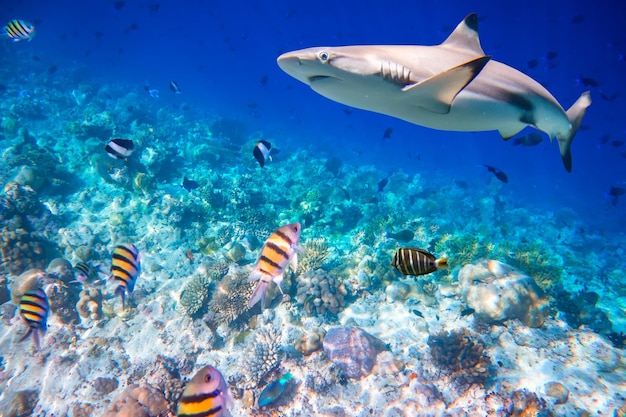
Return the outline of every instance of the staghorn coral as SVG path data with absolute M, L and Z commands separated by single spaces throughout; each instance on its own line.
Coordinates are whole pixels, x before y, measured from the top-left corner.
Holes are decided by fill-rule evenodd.
M 347 294 L 347 290 L 344 284 L 339 281 L 324 270 L 319 269 L 314 271 L 310 271 L 305 274 L 298 277 L 297 282 L 298 287 L 296 296 L 299 305 L 303 306 L 305 312 L 309 315 L 322 315 L 327 313 L 336 314 L 345 307 L 345 302 L 344 298 Z
M 267 374 L 277 368 L 280 362 L 281 336 L 278 330 L 273 327 L 264 327 L 254 333 L 254 340 L 248 345 L 248 350 L 244 357 L 242 368 L 246 370 L 243 383 L 242 388 L 247 389 L 257 388 Z
M 163 394 L 156 388 L 147 384 L 142 384 L 138 385 L 134 384 L 129 386 L 113 401 L 108 410 L 104 413 L 103 417 L 158 417 L 167 415 L 168 411 L 168 403 Z
M 203 315 L 210 295 L 210 280 L 205 275 L 194 275 L 186 282 L 181 293 L 179 303 L 179 309 L 193 318 L 197 318 Z
M 101 291 L 97 288 L 93 287 L 85 287 L 79 294 L 80 299 L 76 305 L 76 308 L 79 314 L 83 318 L 90 318 L 95 321 L 102 319 L 103 315 L 102 308 L 102 301 L 103 299 Z
M 489 375 L 489 368 L 492 362 L 485 351 L 482 342 L 473 339 L 471 333 L 465 329 L 449 332 L 445 331 L 429 336 L 427 343 L 430 348 L 435 364 L 439 366 L 445 374 L 450 375 L 453 381 L 462 386 L 469 386 L 475 383 L 483 385 Z
M 308 241 L 304 246 L 304 253 L 299 257 L 298 268 L 298 273 L 303 274 L 311 270 L 319 269 L 324 264 L 329 253 L 329 249 L 327 241 L 325 238 L 315 238 Z
M 230 274 L 226 275 L 218 285 L 214 295 L 209 305 L 209 317 L 219 324 L 223 324 L 232 325 L 241 316 L 248 311 L 247 303 L 256 285 L 256 282 L 247 282 L 247 275 L 244 270 L 237 268 Z

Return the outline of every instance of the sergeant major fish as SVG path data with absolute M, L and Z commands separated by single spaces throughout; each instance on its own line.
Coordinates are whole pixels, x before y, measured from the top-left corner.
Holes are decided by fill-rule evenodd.
M 131 244 L 122 244 L 115 247 L 112 256 L 111 276 L 114 281 L 119 284 L 115 290 L 115 295 L 121 297 L 122 301 L 122 309 L 125 310 L 125 295 L 130 296 L 133 290 L 137 279 L 140 273 L 140 255 L 135 245 Z
M 186 386 L 178 403 L 177 413 L 177 417 L 220 417 L 231 416 L 227 408 L 233 406 L 233 401 L 227 387 L 226 381 L 220 372 L 212 366 L 208 365 L 201 369 L 191 380 Z
M 92 285 L 101 283 L 100 277 L 103 273 L 100 269 L 100 267 L 95 267 L 85 262 L 78 262 L 74 267 L 74 273 L 76 280 L 71 282 L 78 282 L 84 285 Z
M 297 255 L 296 250 L 302 251 L 302 247 L 298 246 L 301 232 L 301 224 L 297 222 L 279 228 L 271 234 L 264 244 L 259 257 L 252 272 L 247 281 L 259 280 L 258 284 L 253 293 L 248 303 L 248 308 L 252 308 L 260 300 L 262 308 L 265 308 L 266 293 L 269 284 L 272 280 L 283 293 L 280 287 L 285 269 L 290 262 L 295 272 L 297 269 Z
M 18 42 L 24 40 L 31 41 L 35 35 L 35 26 L 23 20 L 15 19 L 7 23 L 3 28 L 4 34 L 14 42 Z
M 39 338 L 41 333 L 42 338 L 45 334 L 47 326 L 47 320 L 50 308 L 49 302 L 46 293 L 40 288 L 25 292 L 20 298 L 19 306 L 20 314 L 29 327 L 28 331 L 19 341 L 25 340 L 28 336 L 32 334 L 36 346 L 40 349 L 40 343 Z
M 445 258 L 436 259 L 434 255 L 423 249 L 417 248 L 401 248 L 396 251 L 393 257 L 391 265 L 397 269 L 401 274 L 414 276 L 425 275 L 434 272 L 438 269 L 447 267 L 447 259 Z

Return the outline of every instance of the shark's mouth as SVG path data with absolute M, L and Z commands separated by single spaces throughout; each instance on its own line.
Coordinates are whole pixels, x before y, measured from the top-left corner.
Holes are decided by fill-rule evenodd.
M 317 81 L 324 80 L 331 78 L 335 78 L 334 77 L 326 75 L 316 75 L 308 77 L 309 84 L 310 84 Z

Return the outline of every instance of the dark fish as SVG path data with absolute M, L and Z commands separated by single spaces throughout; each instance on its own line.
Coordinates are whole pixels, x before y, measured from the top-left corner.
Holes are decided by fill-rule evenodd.
M 403 242 L 407 242 L 413 239 L 414 235 L 413 231 L 406 229 L 404 229 L 396 233 L 389 232 L 385 233 L 387 238 L 395 239 L 395 240 Z
M 572 17 L 571 22 L 571 23 L 576 24 L 582 23 L 585 19 L 585 15 L 581 14 L 580 15 L 576 15 Z
M 122 159 L 126 160 L 134 151 L 134 144 L 132 140 L 128 139 L 114 138 L 109 141 L 105 147 L 105 151 L 107 152 L 109 156 L 115 159 Z
M 390 127 L 386 129 L 385 130 L 383 135 L 383 139 L 390 139 L 392 135 L 393 132 L 393 128 Z
M 261 167 L 264 167 L 267 161 L 272 161 L 272 156 L 280 152 L 278 149 L 272 148 L 271 143 L 265 140 L 261 140 L 257 142 L 253 151 L 253 155 Z
M 267 385 L 259 395 L 258 404 L 261 407 L 265 406 L 273 402 L 278 399 L 283 392 L 285 387 L 287 383 L 293 376 L 288 372 L 277 380 L 274 381 Z
M 410 311 L 417 316 L 422 318 L 424 317 L 422 313 L 418 310 L 414 310 L 416 309 Z
M 152 3 L 148 5 L 148 8 L 151 13 L 155 13 L 159 10 L 160 6 L 160 4 L 158 3 Z
M 120 10 L 125 6 L 125 2 L 120 0 L 114 2 L 114 7 L 116 10 Z
M 170 80 L 169 87 L 170 91 L 174 92 L 174 93 L 178 94 L 182 93 L 182 91 L 176 81 L 172 80 L 171 82 Z
M 522 145 L 525 146 L 535 146 L 539 144 L 543 141 L 543 135 L 538 132 L 531 132 L 531 133 L 513 140 L 513 145 L 516 146 Z
M 619 95 L 619 93 L 617 92 L 612 93 L 614 94 L 609 95 L 603 92 L 602 91 L 601 96 L 602 98 L 607 101 L 611 102 L 615 100 Z
M 455 178 L 454 182 L 458 187 L 462 189 L 466 189 L 469 188 L 469 184 L 466 182 L 462 180 L 456 180 Z
M 612 146 L 617 148 L 623 146 L 625 142 L 621 140 L 615 140 L 611 142 L 611 144 Z
M 140 272 L 140 258 L 139 253 L 135 245 L 131 244 L 123 244 L 115 247 L 112 256 L 112 262 L 111 271 L 113 280 L 119 284 L 115 290 L 115 295 L 121 297 L 123 311 L 125 308 L 125 294 L 131 295 Z
M 604 135 L 603 135 L 600 140 L 602 145 L 608 143 L 611 137 L 612 136 L 608 133 Z
M 225 379 L 217 369 L 211 366 L 205 366 L 196 374 L 186 386 L 178 403 L 177 413 L 177 417 L 222 417 L 229 416 L 228 408 L 233 406 L 233 401 L 228 389 Z
M 463 317 L 473 314 L 476 311 L 472 308 L 468 308 L 470 307 L 463 309 L 460 314 L 462 318 Z
M 447 258 L 436 259 L 434 255 L 420 248 L 401 248 L 396 251 L 393 257 L 391 265 L 397 269 L 401 274 L 415 276 L 428 274 L 434 272 L 439 268 L 443 268 L 447 267 Z
M 488 171 L 493 173 L 496 177 L 499 180 L 504 183 L 508 183 L 508 178 L 506 174 L 502 171 L 494 167 L 484 164 L 484 165 L 488 170 Z
M 348 191 L 345 187 L 342 187 L 341 190 L 343 191 L 344 195 L 349 202 L 351 199 L 351 197 Z
M 343 111 L 347 116 L 348 114 L 348 116 L 352 114 L 354 112 L 351 109 L 347 108 L 346 107 Z
M 269 78 L 268 75 L 265 75 L 261 78 L 260 83 L 262 86 L 266 86 L 268 82 Z
M 38 349 L 40 345 L 39 337 L 45 334 L 47 326 L 47 320 L 50 308 L 47 296 L 43 289 L 40 288 L 28 291 L 21 296 L 20 299 L 19 306 L 20 314 L 29 327 L 28 331 L 19 341 L 25 340 L 31 333 Z
M 539 63 L 539 60 L 535 59 L 532 59 L 527 62 L 528 68 L 532 69 L 537 67 Z
M 584 87 L 597 87 L 601 84 L 598 81 L 593 78 L 589 77 L 581 77 L 576 80 L 578 85 L 580 85 Z
M 610 191 L 609 189 L 608 195 L 615 197 L 622 196 L 626 191 L 626 189 L 622 187 L 619 187 L 611 186 Z
M 97 31 L 93 33 L 97 40 L 98 39 L 102 38 L 104 35 L 104 33 L 100 31 Z
M 199 187 L 200 185 L 197 181 L 193 180 L 190 180 L 186 177 L 185 176 L 182 185 L 180 186 L 189 192 Z
M 384 189 L 385 187 L 388 183 L 388 178 L 382 178 L 378 183 L 378 192 L 381 193 Z
M 48 68 L 48 72 L 49 74 L 53 74 L 57 72 L 58 68 L 56 65 L 53 65 Z
M 35 35 L 35 29 L 34 25 L 22 20 L 16 19 L 7 23 L 3 28 L 4 34 L 14 42 L 18 42 L 24 40 L 31 41 Z
M 549 51 L 546 55 L 546 59 L 551 60 L 552 60 L 558 57 L 558 52 L 554 51 Z

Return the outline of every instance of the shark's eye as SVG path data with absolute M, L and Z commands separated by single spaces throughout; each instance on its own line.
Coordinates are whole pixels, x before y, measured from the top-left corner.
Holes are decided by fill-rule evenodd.
M 318 55 L 319 60 L 323 63 L 326 63 L 329 59 L 329 55 L 327 52 L 323 51 L 320 51 Z

